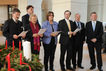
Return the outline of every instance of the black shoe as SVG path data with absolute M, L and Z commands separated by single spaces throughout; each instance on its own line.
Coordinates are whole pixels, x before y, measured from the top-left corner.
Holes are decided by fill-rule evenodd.
M 63 71 L 67 71 L 64 69 L 60 70 Z
M 82 66 L 78 66 L 78 68 L 84 69 L 84 67 Z
M 73 68 L 71 67 L 69 68 L 66 69 L 68 70 L 73 70 Z
M 103 71 L 103 69 L 101 68 L 99 68 L 99 71 Z
M 48 71 L 50 70 L 46 70 L 44 71 Z
M 103 69 L 99 69 L 99 71 L 103 71 Z
M 95 69 L 96 67 L 95 66 L 91 66 L 90 69 L 91 70 Z
M 73 66 L 73 69 L 76 69 L 76 66 Z
M 51 70 L 49 71 L 56 71 L 53 69 Z

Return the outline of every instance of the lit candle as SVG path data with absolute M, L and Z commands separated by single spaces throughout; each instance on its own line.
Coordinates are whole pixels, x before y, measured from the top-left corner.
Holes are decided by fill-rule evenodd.
M 14 39 L 13 41 L 13 52 L 14 50 Z
M 22 53 L 20 53 L 20 65 L 22 65 Z
M 21 41 L 19 41 L 19 51 L 21 51 Z
M 7 48 L 7 41 L 6 39 L 5 48 L 6 50 Z

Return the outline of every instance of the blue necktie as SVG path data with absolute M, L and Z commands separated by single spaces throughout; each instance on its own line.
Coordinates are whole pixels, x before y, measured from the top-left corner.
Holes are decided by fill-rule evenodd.
M 80 27 L 80 22 L 77 22 L 77 25 L 79 29 Z
M 93 31 L 95 31 L 95 27 L 96 23 L 94 22 L 92 23 L 93 29 Z

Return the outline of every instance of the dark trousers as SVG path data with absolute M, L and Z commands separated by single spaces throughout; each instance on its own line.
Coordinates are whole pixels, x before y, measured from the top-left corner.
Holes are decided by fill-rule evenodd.
M 72 61 L 73 67 L 76 67 L 76 65 L 81 66 L 82 64 L 83 52 L 83 41 L 76 40 L 74 44 L 73 52 L 73 56 Z M 76 60 L 77 54 L 78 56 L 78 60 Z
M 68 70 L 71 66 L 72 53 L 72 41 L 71 40 L 65 45 L 61 44 L 61 49 L 60 47 L 61 52 L 60 57 L 60 65 L 62 70 L 66 69 L 65 68 L 64 62 L 65 54 L 67 51 L 66 62 L 66 67 Z
M 102 45 L 100 44 L 93 46 L 95 45 L 92 45 L 88 44 L 88 47 L 90 59 L 91 61 L 90 62 L 92 66 L 96 66 L 95 53 L 94 46 L 96 50 L 97 60 L 98 68 L 101 68 L 102 66 L 102 60 L 101 51 Z
M 50 70 L 53 70 L 53 66 L 55 65 L 53 65 L 55 54 L 56 46 L 54 42 L 54 41 L 51 40 L 50 44 L 44 44 L 43 42 L 44 50 L 44 63 L 45 71 L 49 70 L 48 69 L 48 62 L 50 62 Z

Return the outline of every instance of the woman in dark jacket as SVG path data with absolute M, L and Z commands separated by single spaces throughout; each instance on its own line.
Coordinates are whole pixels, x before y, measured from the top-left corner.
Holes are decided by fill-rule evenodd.
M 25 26 L 28 26 L 24 29 L 29 31 L 28 32 L 26 35 L 26 39 L 24 39 L 31 42 L 31 52 L 34 54 L 38 54 L 39 56 L 40 46 L 40 37 L 44 36 L 42 34 L 38 35 L 38 33 L 41 27 L 40 26 L 38 22 L 37 24 L 37 16 L 35 14 L 31 14 L 33 15 L 30 15 L 29 19 L 30 23 L 27 25 Z

